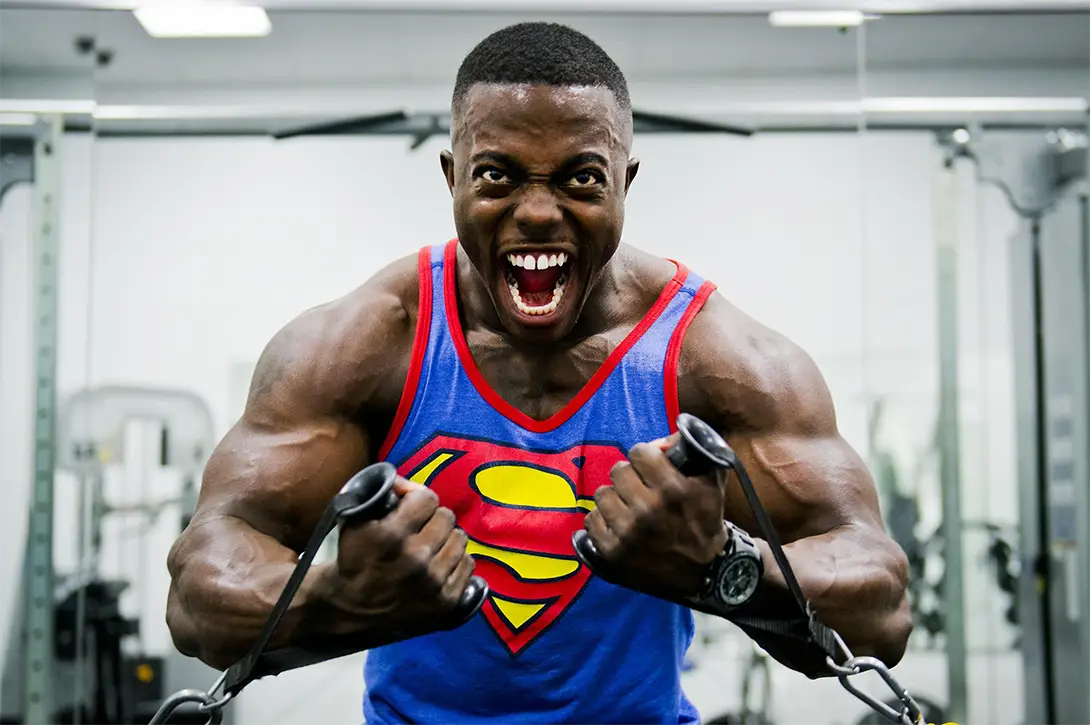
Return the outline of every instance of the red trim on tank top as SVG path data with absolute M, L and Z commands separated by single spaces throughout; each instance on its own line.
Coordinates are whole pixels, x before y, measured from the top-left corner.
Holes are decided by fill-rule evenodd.
M 378 460 L 384 460 L 398 439 L 413 405 L 419 383 L 429 335 L 432 312 L 432 298 L 431 251 L 428 246 L 418 252 L 419 301 L 416 328 L 407 377 L 393 422 L 378 455 Z
M 680 406 L 678 392 L 678 370 L 681 350 L 684 337 L 688 328 L 707 300 L 716 289 L 716 285 L 710 281 L 705 281 L 698 290 L 673 331 L 667 350 L 664 371 L 665 402 L 670 433 L 677 432 L 676 420 L 680 412 Z
M 458 313 L 456 287 L 457 239 L 448 243 L 444 255 L 444 292 L 447 323 L 463 368 L 472 383 L 484 400 L 507 419 L 533 433 L 544 433 L 554 430 L 571 418 L 597 391 L 627 353 L 655 322 L 681 288 L 689 270 L 682 264 L 675 262 L 677 269 L 675 276 L 666 284 L 654 305 L 640 322 L 610 354 L 603 364 L 573 398 L 555 414 L 544 420 L 537 420 L 520 411 L 503 399 L 484 379 L 470 353 Z

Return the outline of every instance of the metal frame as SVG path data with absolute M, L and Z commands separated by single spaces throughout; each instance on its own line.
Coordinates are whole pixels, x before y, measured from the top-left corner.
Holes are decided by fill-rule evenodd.
M 54 116 L 44 119 L 45 126 L 35 141 L 35 187 L 36 217 L 33 252 L 35 256 L 35 369 L 34 485 L 27 543 L 26 619 L 28 632 L 25 723 L 47 725 L 54 717 L 52 709 L 54 633 L 54 601 L 53 535 L 56 392 L 59 231 L 60 212 L 60 140 L 63 130 L 63 117 Z
M 667 4 L 654 0 L 514 0 L 375 0 L 265 0 L 261 5 L 271 11 L 354 11 L 439 12 L 508 11 L 513 5 L 519 13 L 549 13 L 616 14 L 620 13 L 721 14 L 762 14 L 785 9 L 785 3 L 774 0 L 674 0 Z M 1068 12 L 1085 9 L 1085 0 L 843 0 L 835 5 L 836 10 L 856 10 L 868 13 L 889 14 L 958 14 Z M 0 7 L 115 10 L 134 9 L 141 4 L 138 0 L 2 0 Z M 792 10 L 830 10 L 827 0 L 796 0 L 789 5 Z
M 936 271 L 939 400 L 935 443 L 938 455 L 938 472 L 942 493 L 942 550 L 944 563 L 943 598 L 945 655 L 947 660 L 947 718 L 954 722 L 968 722 L 968 651 L 965 631 L 964 568 L 961 503 L 962 493 L 960 471 L 959 375 L 958 240 L 962 238 L 963 214 L 959 191 L 964 183 L 964 164 L 950 158 L 940 174 L 937 189 Z
M 1014 365 L 1022 572 L 1018 595 L 1023 625 L 1022 651 L 1026 723 L 1090 723 L 1090 690 L 1086 686 L 1086 674 L 1090 669 L 1090 540 L 1090 256 L 1090 208 L 1087 178 L 1090 156 L 1086 133 L 1055 132 L 1035 138 L 985 140 L 980 144 L 950 145 L 956 155 L 974 160 L 979 181 L 1001 189 L 1013 210 L 1026 221 L 1024 230 L 1011 241 L 1011 316 L 1015 334 Z
M 53 721 L 54 599 L 53 539 L 56 394 L 59 230 L 60 212 L 60 142 L 65 119 L 58 115 L 41 118 L 34 130 L 32 166 L 23 165 L 17 176 L 35 182 L 33 239 L 34 293 L 35 412 L 34 427 L 33 486 L 30 507 L 24 573 L 25 661 L 24 722 L 28 725 L 47 725 Z M 11 181 L 6 178 L 4 189 L 10 188 Z

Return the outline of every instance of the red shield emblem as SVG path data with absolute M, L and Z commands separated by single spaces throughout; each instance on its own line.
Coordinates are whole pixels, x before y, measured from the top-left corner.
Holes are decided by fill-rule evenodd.
M 529 451 L 486 440 L 474 440 L 439 435 L 431 439 L 400 465 L 399 474 L 434 490 L 443 505 L 451 509 L 469 540 L 468 549 L 477 564 L 476 572 L 488 582 L 491 594 L 481 611 L 511 656 L 516 656 L 560 618 L 589 581 L 590 571 L 575 556 L 571 542 L 572 534 L 582 527 L 585 514 L 594 508 L 594 493 L 600 486 L 610 484 L 609 470 L 626 456 L 617 444 L 582 443 L 564 451 Z

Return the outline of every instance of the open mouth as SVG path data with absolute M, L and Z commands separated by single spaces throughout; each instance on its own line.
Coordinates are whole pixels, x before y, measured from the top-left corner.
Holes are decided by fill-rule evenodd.
M 544 318 L 554 314 L 563 301 L 570 277 L 568 264 L 570 260 L 569 255 L 563 252 L 532 251 L 520 254 L 508 253 L 505 258 L 504 278 L 510 295 L 515 307 L 521 314 L 529 317 Z

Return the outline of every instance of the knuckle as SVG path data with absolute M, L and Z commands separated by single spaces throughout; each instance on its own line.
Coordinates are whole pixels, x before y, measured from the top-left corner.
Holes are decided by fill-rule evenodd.
M 417 573 L 423 573 L 428 571 L 432 558 L 429 550 L 425 545 L 415 544 L 406 549 L 405 556 L 408 565 L 411 570 Z
M 631 447 L 628 453 L 628 458 L 633 461 L 645 461 L 649 459 L 653 447 L 649 444 L 645 442 L 640 442 Z
M 635 521 L 630 517 L 624 517 L 615 521 L 610 523 L 610 528 L 621 547 L 627 546 L 627 542 L 634 534 L 636 527 Z
M 438 508 L 439 500 L 438 495 L 429 488 L 420 487 L 407 494 L 406 499 L 411 499 L 414 506 L 433 513 Z
M 628 469 L 630 469 L 631 465 L 628 461 L 619 461 L 610 468 L 609 475 L 610 481 L 611 479 L 615 484 L 619 476 L 623 476 Z
M 443 526 L 444 530 L 448 533 L 455 528 L 456 521 L 456 517 L 453 511 L 448 508 L 439 506 L 433 516 L 439 519 Z
M 612 538 L 612 537 L 600 542 L 595 542 L 596 548 L 600 555 L 607 560 L 615 559 L 623 555 L 623 546 L 618 538 Z
M 663 502 L 669 504 L 675 504 L 685 499 L 688 488 L 680 477 L 675 476 L 665 477 L 659 489 L 659 494 Z
M 400 528 L 393 525 L 388 522 L 384 521 L 372 529 L 369 543 L 376 548 L 374 549 L 383 554 L 390 554 L 398 551 L 402 543 L 404 537 Z

